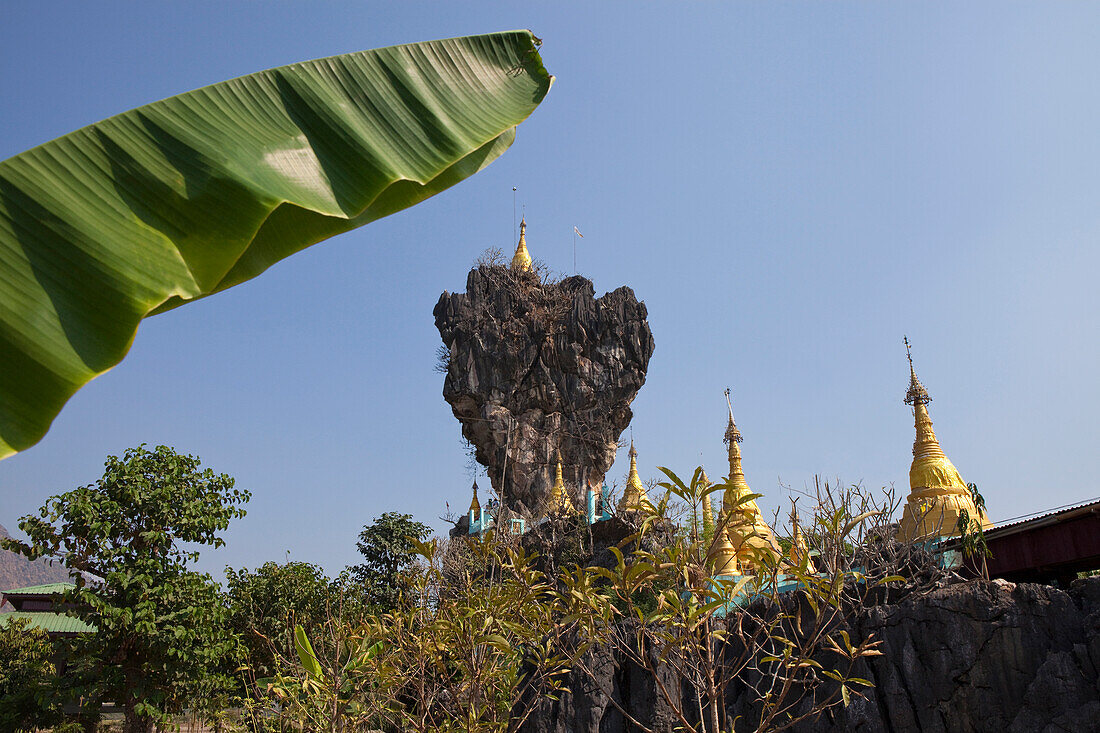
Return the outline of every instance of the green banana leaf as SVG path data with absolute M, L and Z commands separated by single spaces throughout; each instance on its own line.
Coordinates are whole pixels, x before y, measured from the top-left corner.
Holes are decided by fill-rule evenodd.
M 324 673 L 308 638 L 302 626 L 296 623 L 294 630 L 295 648 L 300 661 L 303 667 L 309 675 L 318 681 L 323 681 L 324 677 Z
M 244 282 L 280 260 L 319 241 L 416 204 L 479 171 L 504 152 L 515 138 L 515 128 L 542 101 L 552 82 L 537 52 L 538 39 L 525 30 L 376 49 L 290 65 L 223 82 L 134 109 L 77 131 L 0 162 L 0 459 L 39 442 L 66 401 L 85 383 L 118 363 L 129 349 L 141 319 Z

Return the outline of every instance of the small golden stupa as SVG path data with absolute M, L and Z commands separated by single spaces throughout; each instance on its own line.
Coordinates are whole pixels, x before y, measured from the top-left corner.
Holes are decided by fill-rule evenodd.
M 707 558 L 707 562 L 713 576 L 733 576 L 741 574 L 738 562 L 738 553 L 731 542 L 727 531 L 721 531 L 712 539 Z M 719 514 L 719 526 L 726 528 L 724 512 Z
M 800 567 L 809 552 L 807 544 L 800 530 L 799 520 L 796 506 L 792 504 L 790 519 L 792 528 L 791 545 L 788 554 L 788 562 L 791 566 Z
M 473 494 L 469 510 L 472 514 L 472 517 L 475 521 L 480 519 L 481 515 L 481 506 L 478 497 L 478 487 L 475 479 L 472 486 Z
M 916 435 L 913 447 L 913 460 L 909 474 L 911 490 L 904 508 L 897 536 L 903 541 L 924 540 L 958 534 L 957 522 L 964 509 L 972 520 L 980 521 L 983 530 L 992 526 L 986 514 L 976 508 L 969 489 L 954 466 L 941 449 L 933 429 L 927 406 L 931 399 L 926 390 L 916 377 L 910 350 L 910 345 L 906 337 L 905 342 L 910 366 L 911 378 L 904 402 L 913 406 Z
M 557 460 L 554 485 L 551 486 L 549 501 L 547 509 L 548 513 L 560 513 L 573 514 L 575 510 L 570 497 L 564 483 L 563 476 L 562 458 L 559 450 L 557 456 Z
M 702 515 L 702 525 L 704 538 L 709 538 L 713 532 L 714 526 L 714 518 L 713 511 L 712 496 L 708 494 L 703 498 Z M 711 483 L 704 469 L 701 476 L 701 483 L 704 489 L 709 487 Z
M 532 258 L 527 248 L 525 236 L 526 225 L 525 217 L 521 219 L 520 228 L 520 235 L 516 250 L 511 262 L 511 268 L 523 272 L 529 271 L 532 266 Z
M 728 486 L 723 495 L 723 515 L 733 513 L 726 526 L 729 538 L 743 563 L 751 564 L 753 557 L 767 551 L 778 558 L 781 553 L 771 528 L 764 520 L 755 499 L 740 500 L 754 492 L 749 488 L 743 472 L 739 444 L 743 441 L 734 421 L 728 387 L 725 392 L 729 409 L 729 418 L 724 440 L 728 444 L 729 468 Z
M 629 452 L 630 466 L 627 480 L 623 495 L 618 504 L 617 510 L 620 514 L 629 511 L 642 511 L 648 502 L 646 490 L 640 479 L 637 469 L 637 454 L 632 439 Z

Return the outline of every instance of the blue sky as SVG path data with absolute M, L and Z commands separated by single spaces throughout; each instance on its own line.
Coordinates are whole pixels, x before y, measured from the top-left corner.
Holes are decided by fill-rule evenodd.
M 442 530 L 445 506 L 466 507 L 470 475 L 434 362 L 433 306 L 442 290 L 462 290 L 470 263 L 487 247 L 513 248 L 512 186 L 526 209 L 531 253 L 564 274 L 572 271 L 572 226 L 580 228 L 579 267 L 602 293 L 626 283 L 647 303 L 656 346 L 646 385 L 635 401 L 634 435 L 644 479 L 660 464 L 686 474 L 701 462 L 712 476 L 724 473 L 725 386 L 732 386 L 748 478 L 766 511 L 786 503 L 784 485 L 802 490 L 816 475 L 907 491 L 913 426 L 903 399 L 908 377 L 902 335 L 908 333 L 941 443 L 966 480 L 978 483 L 996 520 L 1094 497 L 1100 354 L 1100 247 L 1100 6 L 1081 3 L 854 4 L 750 3 L 110 3 L 22 3 L 6 9 L 0 36 L 0 159 L 120 111 L 223 79 L 305 59 L 405 42 L 525 27 L 539 35 L 555 86 L 504 156 L 480 174 L 418 207 L 312 247 L 243 286 L 145 321 L 125 362 L 75 395 L 40 445 L 0 463 L 0 522 L 10 530 L 49 495 L 95 481 L 107 456 L 144 441 L 195 454 L 254 493 L 248 516 L 229 530 L 227 548 L 204 556 L 200 567 L 213 571 L 287 557 L 319 563 L 333 573 L 355 560 L 355 537 L 362 525 L 384 511 L 406 511 Z M 625 453 L 610 475 L 625 473 Z

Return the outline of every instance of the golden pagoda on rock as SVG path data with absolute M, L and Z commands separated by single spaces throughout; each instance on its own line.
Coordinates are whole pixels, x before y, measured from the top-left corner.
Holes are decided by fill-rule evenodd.
M 728 388 L 725 392 L 729 409 L 729 418 L 724 440 L 727 444 L 729 456 L 729 486 L 723 494 L 723 516 L 732 514 L 726 524 L 727 532 L 742 564 L 751 565 L 753 559 L 766 552 L 778 557 L 781 553 L 771 528 L 765 521 L 755 500 L 743 498 L 754 493 L 749 487 L 743 473 L 739 445 L 743 439 L 735 425 Z
M 571 514 L 576 512 L 564 483 L 563 476 L 562 458 L 559 450 L 557 456 L 557 460 L 554 485 L 552 485 L 547 509 L 547 513 L 560 513 Z
M 906 337 L 905 342 L 910 365 L 911 379 L 904 401 L 913 407 L 916 435 L 913 447 L 913 460 L 909 474 L 911 491 L 907 499 L 897 536 L 903 541 L 926 540 L 958 534 L 957 522 L 964 509 L 971 520 L 979 520 L 983 529 L 993 526 L 986 514 L 977 508 L 967 486 L 954 466 L 941 449 L 933 429 L 926 405 L 932 400 L 916 376 L 910 351 L 910 345 Z
M 645 487 L 642 483 L 637 470 L 637 454 L 632 439 L 629 452 L 630 466 L 627 480 L 623 495 L 618 504 L 617 510 L 620 514 L 629 511 L 642 511 L 648 503 L 648 499 Z
M 526 225 L 525 217 L 521 219 L 520 228 L 520 235 L 516 250 L 511 262 L 511 268 L 523 272 L 529 271 L 532 266 L 532 258 L 527 248 L 525 236 Z

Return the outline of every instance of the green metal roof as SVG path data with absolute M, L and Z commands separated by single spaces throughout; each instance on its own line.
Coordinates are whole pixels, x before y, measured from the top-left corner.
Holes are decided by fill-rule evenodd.
M 80 633 L 95 632 L 95 627 L 79 619 L 61 613 L 49 612 L 26 612 L 17 611 L 0 615 L 0 626 L 5 626 L 14 619 L 24 618 L 29 620 L 31 626 L 38 627 L 49 633 Z
M 30 586 L 6 590 L 2 591 L 3 594 L 22 595 L 59 595 L 75 587 L 74 583 L 51 583 L 40 585 Z

